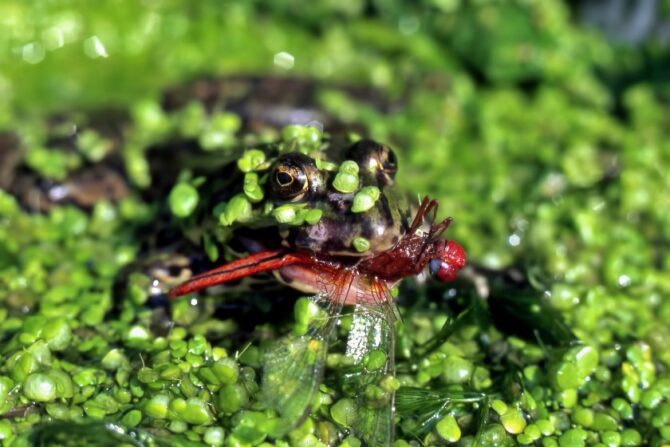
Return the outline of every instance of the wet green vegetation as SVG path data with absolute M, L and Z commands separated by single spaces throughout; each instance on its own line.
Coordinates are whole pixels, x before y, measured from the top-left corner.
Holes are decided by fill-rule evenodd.
M 42 4 L 14 1 L 0 3 L 3 32 L 0 37 L 0 129 L 20 134 L 25 163 L 43 178 L 59 180 L 118 146 L 133 192 L 121 201 L 101 200 L 90 207 L 56 206 L 41 212 L 26 212 L 20 198 L 0 190 L 0 441 L 4 445 L 297 445 L 361 445 L 346 429 L 351 425 L 351 400 L 346 397 L 341 358 L 334 350 L 311 418 L 290 434 L 274 440 L 275 420 L 259 403 L 263 354 L 275 340 L 300 327 L 304 305 L 286 290 L 232 292 L 224 298 L 174 302 L 169 309 L 170 330 L 156 328 L 157 310 L 148 303 L 146 275 L 132 273 L 121 291 L 115 286 L 122 271 L 145 256 L 143 230 L 156 221 L 167 222 L 188 237 L 203 203 L 200 179 L 183 170 L 160 199 L 146 194 L 157 177 L 147 158 L 149 148 L 182 138 L 196 139 L 206 154 L 235 163 L 245 177 L 244 194 L 215 209 L 218 227 L 198 242 L 211 259 L 226 258 L 227 226 L 253 217 L 261 200 L 255 169 L 265 161 L 258 153 L 235 149 L 277 139 L 313 145 L 313 128 L 295 128 L 244 136 L 240 116 L 222 109 L 210 115 L 196 102 L 167 112 L 160 105 L 160 91 L 199 76 L 253 73 L 318 78 L 318 105 L 342 122 L 361 126 L 369 137 L 390 144 L 400 157 L 397 181 L 406 191 L 440 200 L 440 215 L 456 218 L 447 235 L 463 245 L 475 270 L 450 286 L 406 281 L 397 292 L 402 322 L 396 330 L 396 446 L 419 445 L 663 446 L 670 444 L 670 183 L 670 150 L 667 84 L 652 82 L 644 63 L 663 54 L 653 45 L 637 50 L 619 47 L 574 22 L 566 5 L 557 1 L 371 3 L 349 0 L 328 5 L 292 2 L 153 2 L 107 1 L 92 3 L 66 0 Z M 95 110 L 127 110 L 121 140 L 91 131 L 81 135 L 74 150 L 59 152 L 46 118 L 68 111 L 65 123 L 90 124 Z M 333 85 L 371 86 L 384 97 L 383 104 L 344 93 Z M 298 224 L 318 217 L 293 208 L 271 214 L 278 222 Z M 338 187 L 347 192 L 353 172 L 342 164 Z M 245 325 L 240 322 L 222 303 L 246 308 Z M 379 192 L 366 191 L 356 203 L 363 211 Z M 292 68 L 277 54 L 286 51 L 295 58 Z

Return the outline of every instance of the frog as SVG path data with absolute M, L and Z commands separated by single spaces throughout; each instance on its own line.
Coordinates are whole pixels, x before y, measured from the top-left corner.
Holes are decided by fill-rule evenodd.
M 265 238 L 269 244 L 303 251 L 328 253 L 347 262 L 387 250 L 397 243 L 401 236 L 409 227 L 412 214 L 406 198 L 396 187 L 394 178 L 397 167 L 396 155 L 389 146 L 371 140 L 363 139 L 350 144 L 330 142 L 313 152 L 280 151 L 270 163 L 260 167 L 267 201 L 254 207 L 264 210 L 236 227 L 237 235 L 258 242 Z M 357 183 L 351 190 L 337 184 L 342 175 Z M 342 172 L 341 165 L 353 167 L 354 175 Z M 364 205 L 356 204 L 362 201 L 369 202 Z M 275 218 L 268 220 L 268 214 Z M 268 228 L 275 230 L 268 233 Z
M 207 148 L 192 133 L 175 131 L 136 143 L 144 146 L 141 154 L 146 163 L 148 184 L 139 184 L 132 174 L 134 169 L 128 161 L 128 146 L 135 145 L 133 110 L 106 108 L 74 113 L 63 111 L 51 115 L 31 128 L 0 132 L 0 188 L 16 197 L 23 208 L 31 212 L 46 213 L 63 206 L 74 206 L 91 214 L 99 203 L 108 203 L 116 206 L 130 200 L 152 203 L 163 203 L 184 169 L 195 178 L 206 178 L 201 191 L 203 205 L 198 216 L 183 221 L 163 209 L 150 215 L 151 222 L 139 224 L 135 232 L 143 242 L 138 261 L 121 275 L 116 290 L 122 290 L 129 272 L 140 270 L 151 279 L 147 292 L 162 303 L 162 296 L 179 281 L 212 265 L 210 257 L 203 255 L 203 234 L 221 232 L 220 224 L 210 218 L 214 207 L 241 191 L 245 175 L 235 165 L 246 150 L 254 148 L 271 161 L 283 151 L 283 161 L 302 163 L 309 154 L 291 154 L 291 150 L 282 148 L 280 129 L 287 127 L 297 129 L 306 124 L 313 135 L 320 135 L 323 128 L 328 130 L 329 140 L 317 151 L 325 165 L 343 159 L 349 146 L 345 136 L 352 132 L 365 133 L 363 126 L 342 120 L 318 106 L 318 94 L 323 85 L 311 79 L 270 76 L 231 75 L 222 77 L 198 78 L 165 90 L 153 111 L 169 117 L 179 117 L 195 112 L 196 118 L 204 123 L 221 118 L 232 120 L 234 133 L 239 136 L 230 147 Z M 243 238 L 244 228 L 278 225 L 275 218 L 259 219 L 253 221 L 238 222 L 223 231 L 226 235 L 217 238 L 220 251 L 247 251 L 240 240 L 250 241 L 260 236 L 260 231 Z M 360 100 L 382 112 L 390 110 L 391 106 L 384 96 L 370 88 L 328 85 L 328 89 Z M 62 154 L 68 164 L 68 171 L 59 175 L 42 171 L 33 162 L 33 147 L 42 147 L 49 152 Z M 293 225 L 286 237 L 317 251 L 321 242 L 316 233 L 306 237 Z M 338 249 L 357 256 L 351 246 L 355 230 L 349 224 L 349 240 L 340 242 Z M 379 189 L 390 191 L 394 173 L 388 172 Z M 284 204 L 301 202 L 296 197 L 282 201 L 277 188 L 273 197 Z M 402 219 L 395 213 L 392 224 L 398 227 Z M 388 203 L 404 200 L 398 193 Z M 335 234 L 336 226 L 331 223 L 330 233 Z M 256 135 L 262 135 L 260 143 L 253 140 Z M 323 169 L 319 175 L 332 175 Z M 294 140 L 293 149 L 301 146 Z

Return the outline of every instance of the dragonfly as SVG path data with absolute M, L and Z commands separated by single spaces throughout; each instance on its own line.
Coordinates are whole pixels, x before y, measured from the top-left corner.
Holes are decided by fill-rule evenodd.
M 346 265 L 326 253 L 293 251 L 285 248 L 262 251 L 228 263 L 193 277 L 170 291 L 169 296 L 174 298 L 263 272 L 276 271 L 288 282 L 298 281 L 302 284 L 310 284 L 316 293 L 306 301 L 306 321 L 299 322 L 297 332 L 284 338 L 266 354 L 262 391 L 265 402 L 279 414 L 279 422 L 275 435 L 282 435 L 308 418 L 316 394 L 323 378 L 329 344 L 345 306 L 353 306 L 353 314 L 344 352 L 353 372 L 344 384 L 355 401 L 354 412 L 347 418 L 350 429 L 370 446 L 388 446 L 393 440 L 394 391 L 392 381 L 394 374 L 394 328 L 399 315 L 390 290 L 404 278 L 419 274 L 427 268 L 441 282 L 453 281 L 466 262 L 465 251 L 457 242 L 442 237 L 452 221 L 451 217 L 436 223 L 437 201 L 426 197 L 422 201 L 408 230 L 392 248 Z

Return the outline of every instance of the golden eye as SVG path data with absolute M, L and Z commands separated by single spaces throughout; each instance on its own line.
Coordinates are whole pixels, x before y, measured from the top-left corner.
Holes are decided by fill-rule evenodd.
M 310 187 L 310 183 L 313 179 L 309 178 L 309 173 L 313 174 L 312 171 L 313 161 L 308 157 L 299 153 L 289 153 L 281 156 L 276 162 L 272 176 L 271 188 L 274 198 L 282 202 L 296 202 L 304 198 Z

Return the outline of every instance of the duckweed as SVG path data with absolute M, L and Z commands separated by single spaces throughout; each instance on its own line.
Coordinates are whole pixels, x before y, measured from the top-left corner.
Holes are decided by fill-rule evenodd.
M 587 433 L 583 430 L 578 428 L 574 428 L 567 431 L 560 436 L 558 442 L 560 447 L 578 447 L 586 445 L 585 441 L 587 437 Z
M 34 373 L 27 376 L 23 384 L 23 394 L 29 399 L 40 402 L 48 402 L 54 400 L 57 396 L 57 390 L 55 381 L 48 374 L 38 373 Z
M 249 149 L 251 150 L 246 150 L 238 160 L 237 165 L 240 170 L 245 173 L 249 173 L 257 169 L 265 162 L 266 156 L 265 152 L 258 149 Z
M 219 446 L 223 445 L 225 437 L 225 432 L 223 428 L 219 427 L 209 427 L 203 435 L 203 440 L 205 444 L 213 446 Z
M 244 222 L 252 218 L 252 209 L 251 204 L 244 194 L 238 194 L 233 197 L 225 206 L 223 210 L 219 215 L 219 220 L 222 225 L 229 226 L 236 222 Z
M 358 176 L 359 168 L 357 163 L 350 160 L 346 160 L 341 164 L 337 173 L 333 181 L 333 187 L 338 191 L 346 194 L 355 192 L 359 186 L 359 180 Z M 368 193 L 366 196 L 370 196 Z
M 353 245 L 356 250 L 357 251 L 362 253 L 368 251 L 370 248 L 370 243 L 368 239 L 361 237 L 356 237 L 353 241 L 352 245 Z
M 501 422 L 506 431 L 512 434 L 518 434 L 524 431 L 526 427 L 526 422 L 524 417 L 522 413 L 519 409 L 509 408 L 505 413 L 501 415 Z
M 295 221 L 297 215 L 295 206 L 289 205 L 284 205 L 274 209 L 272 212 L 274 216 L 278 223 L 291 223 Z
M 259 184 L 258 174 L 251 172 L 249 172 L 245 175 L 243 189 L 245 195 L 251 202 L 256 203 L 262 201 L 264 197 L 264 193 L 262 188 Z
M 436 431 L 445 441 L 453 443 L 458 441 L 461 436 L 461 431 L 459 426 L 453 415 L 448 415 L 436 423 Z
M 341 399 L 333 404 L 330 411 L 331 412 L 331 416 L 335 422 L 342 426 L 347 427 L 351 427 L 356 417 L 356 409 L 355 404 L 352 400 L 344 398 L 346 399 Z
M 187 217 L 192 214 L 197 206 L 199 198 L 197 190 L 191 185 L 187 183 L 178 183 L 171 191 L 168 198 L 171 211 L 175 216 L 183 218 Z
M 367 211 L 371 209 L 379 198 L 381 193 L 378 187 L 374 186 L 368 186 L 363 188 L 354 195 L 354 198 L 352 204 L 351 211 L 355 213 L 359 213 Z

